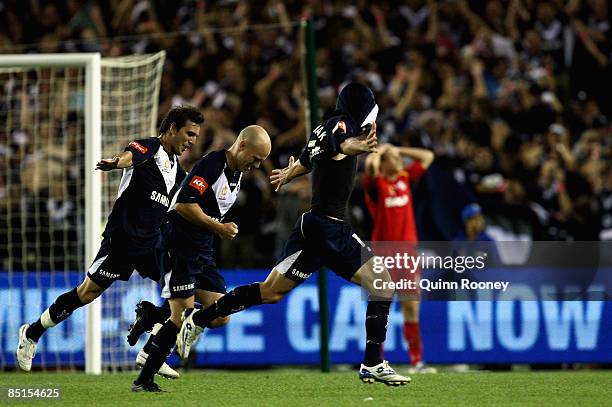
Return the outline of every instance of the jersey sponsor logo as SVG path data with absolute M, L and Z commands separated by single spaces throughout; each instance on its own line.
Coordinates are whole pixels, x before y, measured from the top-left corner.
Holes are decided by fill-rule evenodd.
M 197 190 L 198 190 L 199 194 L 202 195 L 208 187 L 208 185 L 206 181 L 202 178 L 198 176 L 194 176 L 189 185 Z
M 145 147 L 136 141 L 132 141 L 129 145 L 137 150 L 142 154 L 145 154 L 148 150 L 149 149 Z
M 169 208 L 170 202 L 169 198 L 165 195 L 156 191 L 152 191 L 150 197 L 150 199 L 163 205 Z
M 306 273 L 298 271 L 295 267 L 293 270 L 292 268 L 291 274 L 297 277 L 302 279 L 306 279 L 310 277 L 311 274 Z
M 175 292 L 190 290 L 194 289 L 195 285 L 195 283 L 189 283 L 191 284 L 186 284 L 182 285 L 172 286 L 172 291 Z
M 401 191 L 405 191 L 409 188 L 403 180 L 399 180 L 396 184 L 397 189 Z
M 385 207 L 387 208 L 398 207 L 402 207 L 408 204 L 409 199 L 407 195 L 402 195 L 404 196 L 390 197 L 386 197 L 384 201 Z
M 336 130 L 340 129 L 345 133 L 347 133 L 346 124 L 343 122 L 345 121 L 338 121 L 332 132 L 335 133 L 336 131 Z

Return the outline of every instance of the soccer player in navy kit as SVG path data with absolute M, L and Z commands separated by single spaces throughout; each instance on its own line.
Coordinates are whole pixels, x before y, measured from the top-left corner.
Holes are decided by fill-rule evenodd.
M 363 382 L 372 383 L 376 381 L 391 385 L 401 385 L 409 383 L 410 379 L 397 374 L 381 356 L 382 344 L 385 340 L 388 316 L 393 290 L 374 288 L 374 281 L 379 279 L 380 287 L 391 280 L 388 272 L 373 273 L 373 255 L 346 222 L 347 203 L 353 187 L 357 168 L 357 154 L 376 151 L 377 142 L 375 122 L 378 110 L 371 90 L 365 86 L 357 83 L 350 83 L 342 89 L 337 101 L 335 116 L 325 121 L 313 131 L 297 162 L 291 158 L 287 168 L 272 171 L 271 183 L 278 188 L 300 175 L 312 171 L 312 209 L 300 216 L 285 246 L 281 261 L 274 267 L 265 282 L 237 287 L 208 308 L 187 314 L 177 340 L 177 349 L 186 353 L 197 336 L 212 320 L 238 312 L 254 305 L 278 302 L 293 289 L 324 265 L 332 269 L 336 274 L 363 287 L 370 295 L 366 316 L 366 343 L 365 356 L 358 376 Z
M 96 169 L 104 171 L 123 169 L 118 195 L 108 219 L 100 249 L 83 282 L 77 287 L 59 296 L 34 323 L 22 325 L 19 330 L 19 344 L 16 352 L 19 368 L 30 372 L 38 341 L 45 331 L 68 318 L 76 309 L 88 304 L 98 297 L 115 281 L 129 279 L 133 271 L 137 270 L 141 276 L 159 281 L 165 253 L 162 243 L 160 228 L 170 205 L 173 194 L 185 176 L 185 171 L 178 165 L 178 157 L 195 142 L 204 118 L 198 109 L 188 106 L 182 106 L 171 109 L 161 123 L 158 136 L 131 141 L 123 152 L 110 159 L 103 159 L 97 163 Z
M 259 167 L 271 152 L 271 142 L 267 133 L 261 126 L 249 126 L 242 130 L 233 145 L 227 150 L 213 151 L 198 161 L 182 183 L 179 191 L 172 202 L 168 217 L 170 226 L 167 236 L 170 261 L 161 282 L 161 295 L 169 301 L 171 314 L 153 338 L 147 360 L 131 389 L 137 392 L 143 391 L 154 392 L 160 390 L 153 380 L 154 375 L 164 363 L 176 341 L 181 324 L 183 311 L 193 309 L 196 290 L 205 295 L 202 304 L 209 304 L 223 296 L 226 291 L 225 281 L 217 269 L 213 253 L 213 241 L 215 233 L 225 239 L 232 239 L 239 233 L 236 223 L 223 221 L 223 217 L 235 202 L 239 192 L 242 173 Z M 207 326 L 221 326 L 229 322 L 229 317 L 223 316 L 209 320 Z

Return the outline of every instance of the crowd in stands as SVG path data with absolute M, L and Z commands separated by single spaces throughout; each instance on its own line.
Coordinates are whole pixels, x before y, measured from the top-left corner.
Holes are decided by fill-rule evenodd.
M 289 157 L 300 153 L 307 129 L 303 67 L 304 40 L 300 20 L 312 17 L 316 29 L 318 94 L 323 115 L 332 110 L 339 90 L 347 81 L 360 81 L 371 87 L 381 108 L 377 123 L 379 141 L 431 149 L 437 157 L 413 193 L 420 240 L 452 240 L 463 231 L 461 212 L 469 204 L 479 202 L 486 220 L 488 235 L 497 240 L 612 240 L 612 93 L 607 81 L 612 78 L 612 43 L 610 5 L 606 0 L 526 0 L 286 1 L 186 0 L 173 2 L 160 0 L 54 1 L 33 0 L 18 2 L 0 0 L 0 53 L 51 52 L 100 52 L 107 57 L 164 50 L 168 53 L 160 93 L 160 115 L 177 103 L 200 106 L 206 118 L 198 144 L 181 159 L 187 170 L 207 151 L 229 146 L 240 129 L 255 122 L 266 128 L 274 141 L 269 163 L 243 178 L 243 194 L 232 213 L 240 228 L 239 239 L 221 246 L 223 266 L 270 267 L 297 215 L 308 208 L 311 187 L 307 179 L 297 179 L 278 195 L 271 190 L 268 179 L 270 169 L 286 165 Z M 359 178 L 349 210 L 353 225 L 367 238 L 371 226 Z M 0 134 L 1 165 L 22 165 L 10 160 L 25 136 L 19 128 Z M 6 118 L 8 106 L 0 101 L 0 117 Z M 0 179 L 0 201 L 6 193 Z

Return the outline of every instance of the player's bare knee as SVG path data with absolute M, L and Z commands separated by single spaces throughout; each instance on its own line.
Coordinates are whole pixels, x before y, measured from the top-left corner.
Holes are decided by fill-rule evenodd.
M 352 281 L 358 284 L 373 298 L 377 298 L 383 300 L 391 300 L 395 293 L 395 291 L 390 283 L 392 282 L 390 275 L 386 270 L 381 273 L 375 273 L 371 270 L 365 269 L 360 271 L 353 277 Z
M 90 286 L 82 285 L 77 288 L 77 294 L 80 301 L 84 304 L 88 304 L 92 302 L 102 294 L 103 290 L 92 287 Z
M 371 298 L 376 298 L 382 300 L 391 300 L 395 294 L 395 290 L 387 287 L 388 286 L 384 286 L 384 288 L 376 288 L 376 286 L 372 286 L 367 290 Z
M 224 317 L 219 317 L 214 320 L 211 322 L 209 327 L 212 328 L 218 328 L 224 326 L 228 324 L 230 320 L 230 316 L 226 316 Z
M 261 295 L 262 303 L 267 304 L 273 304 L 277 303 L 282 300 L 287 293 L 275 287 L 269 287 L 262 284 L 261 289 Z
M 383 277 L 381 278 L 377 278 L 367 279 L 362 283 L 362 287 L 367 291 L 370 296 L 375 298 L 387 300 L 391 300 L 395 294 L 395 290 L 393 289 L 389 283 L 391 280 Z
M 171 298 L 169 301 L 171 312 L 170 321 L 179 328 L 182 326 L 182 320 L 183 312 L 188 308 L 193 308 L 193 302 L 194 296 L 187 298 Z
M 79 294 L 79 300 L 84 304 L 89 304 L 96 298 L 92 293 L 86 292 Z
M 104 292 L 105 288 L 99 285 L 93 281 L 87 276 L 84 281 L 77 287 L 77 294 L 80 301 L 84 304 L 88 304 L 97 298 Z
M 171 317 L 169 319 L 175 326 L 179 328 L 182 326 L 182 322 L 181 313 L 175 314 L 176 313 L 172 313 Z
M 262 302 L 266 304 L 273 304 L 277 303 L 283 299 L 286 293 L 282 293 L 277 291 L 270 291 L 268 292 L 262 292 Z
M 260 284 L 260 291 L 261 295 L 262 303 L 267 304 L 273 304 L 279 302 L 287 294 L 279 289 L 274 282 L 274 280 L 268 279 Z

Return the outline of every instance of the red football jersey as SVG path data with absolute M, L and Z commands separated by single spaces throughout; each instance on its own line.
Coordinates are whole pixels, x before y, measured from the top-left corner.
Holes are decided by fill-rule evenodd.
M 379 175 L 375 177 L 365 175 L 364 186 L 366 194 L 366 203 L 374 221 L 374 226 L 371 241 L 417 241 L 417 236 L 410 185 L 411 181 L 416 181 L 424 174 L 425 170 L 419 161 L 415 161 L 407 167 L 393 180 L 388 180 Z

